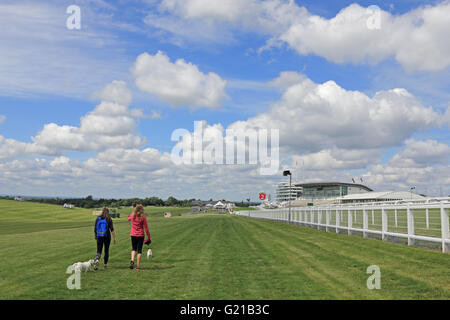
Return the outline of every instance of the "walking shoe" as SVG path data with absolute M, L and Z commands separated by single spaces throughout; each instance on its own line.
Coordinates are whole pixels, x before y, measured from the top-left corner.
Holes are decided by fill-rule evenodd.
M 107 269 L 107 265 L 104 265 L 103 268 L 105 271 Z
M 138 266 L 137 265 L 136 270 L 140 270 L 140 267 Z
M 130 261 L 130 269 L 133 269 L 134 267 L 134 261 Z

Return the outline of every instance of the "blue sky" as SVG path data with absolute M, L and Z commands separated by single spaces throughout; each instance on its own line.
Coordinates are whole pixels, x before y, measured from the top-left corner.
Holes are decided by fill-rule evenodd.
M 1 29 L 0 105 L 0 194 L 56 195 L 114 197 L 151 196 L 187 198 L 221 198 L 241 200 L 262 191 L 273 193 L 274 185 L 283 179 L 279 174 L 263 177 L 255 175 L 255 167 L 250 165 L 241 170 L 229 166 L 172 167 L 167 158 L 175 144 L 170 138 L 174 129 L 183 128 L 193 132 L 194 122 L 204 120 L 208 126 L 219 124 L 224 129 L 237 126 L 260 129 L 277 125 L 280 132 L 280 168 L 292 168 L 302 180 L 315 181 L 337 180 L 348 182 L 353 177 L 362 177 L 369 187 L 378 190 L 401 190 L 415 184 L 419 192 L 450 194 L 449 166 L 450 70 L 449 20 L 443 18 L 450 9 L 449 1 L 313 1 L 255 0 L 235 1 L 174 0 L 128 1 L 73 0 L 69 1 L 3 1 L 0 5 Z M 103 102 L 115 102 L 108 84 L 119 83 L 116 89 L 133 97 L 122 115 L 129 125 L 129 132 L 103 134 L 82 126 L 81 119 L 94 115 L 108 125 L 112 115 L 93 111 Z M 76 4 L 81 10 L 81 30 L 68 30 L 66 8 Z M 370 30 L 360 22 L 369 19 L 367 7 L 377 5 L 381 11 L 380 29 Z M 141 157 L 147 149 L 155 150 L 155 158 L 142 157 L 139 169 L 130 165 L 127 155 Z M 269 84 L 276 79 L 284 80 L 282 72 L 288 72 L 296 78 L 281 88 Z M 219 98 L 206 102 L 199 92 L 206 90 L 205 83 L 210 83 L 212 90 Z M 193 78 L 174 79 L 171 72 L 187 68 Z M 66 131 L 74 132 L 83 142 L 77 148 Z M 192 84 L 197 87 L 180 98 L 177 92 Z M 92 181 L 103 180 L 109 186 L 93 187 Z M 138 64 L 137 58 L 147 52 L 146 63 Z M 129 137 L 138 137 L 143 141 L 130 143 Z M 140 116 L 128 111 L 140 109 Z M 43 130 L 49 124 L 55 124 L 51 130 Z M 313 91 L 303 94 L 302 87 Z M 22 183 L 16 183 L 14 177 L 20 177 Z M 186 85 L 175 89 L 184 80 Z

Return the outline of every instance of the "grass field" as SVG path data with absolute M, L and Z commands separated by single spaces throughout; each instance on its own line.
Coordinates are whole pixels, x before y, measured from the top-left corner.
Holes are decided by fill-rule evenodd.
M 88 260 L 95 255 L 96 248 L 93 236 L 93 221 L 92 210 L 77 209 L 67 210 L 50 205 L 0 200 L 0 211 L 0 299 L 290 299 L 450 299 L 450 255 L 438 252 L 379 241 L 319 231 L 308 228 L 229 215 L 191 215 L 166 219 L 159 216 L 150 216 L 149 220 L 154 256 L 153 260 L 144 260 L 140 271 L 128 269 L 130 251 L 129 224 L 125 216 L 114 220 L 119 243 L 111 246 L 109 269 L 81 275 L 81 290 L 67 290 L 65 269 L 74 262 Z M 366 268 L 371 265 L 378 265 L 381 270 L 381 290 L 368 290 Z

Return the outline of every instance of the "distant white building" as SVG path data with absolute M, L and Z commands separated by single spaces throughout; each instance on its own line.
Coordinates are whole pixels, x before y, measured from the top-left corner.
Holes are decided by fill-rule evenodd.
M 215 209 L 224 209 L 226 208 L 226 204 L 225 204 L 220 201 L 219 201 L 212 207 Z
M 74 205 L 65 203 L 63 206 L 63 208 L 68 209 L 73 209 L 74 207 Z
M 227 202 L 226 205 L 227 209 L 231 209 L 235 207 L 235 204 L 232 202 Z
M 371 202 L 390 201 L 394 201 L 405 200 L 403 201 L 412 200 L 422 200 L 427 199 L 420 195 L 413 193 L 409 191 L 384 191 L 382 192 L 369 192 L 357 194 L 351 194 L 337 198 L 336 201 L 338 203 L 356 203 Z
M 16 197 L 15 196 L 14 201 L 22 201 L 24 200 L 20 197 Z
M 292 183 L 290 188 L 288 183 L 284 182 L 277 184 L 276 193 L 276 201 L 279 202 L 283 202 L 291 200 L 292 201 L 296 199 L 302 195 L 303 189 L 298 183 Z

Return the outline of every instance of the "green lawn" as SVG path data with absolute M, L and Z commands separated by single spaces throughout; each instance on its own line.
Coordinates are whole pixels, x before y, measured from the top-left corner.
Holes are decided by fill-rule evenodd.
M 257 209 L 250 207 L 242 207 L 236 206 L 238 207 L 234 207 L 233 210 L 238 211 L 252 211 L 257 210 Z
M 450 254 L 379 241 L 319 231 L 309 228 L 227 215 L 192 215 L 167 219 L 150 215 L 149 220 L 154 256 L 153 260 L 144 260 L 140 271 L 128 269 L 130 251 L 129 226 L 125 216 L 115 220 L 119 243 L 111 246 L 109 269 L 81 275 L 81 290 L 67 290 L 65 269 L 74 262 L 88 260 L 95 255 L 92 210 L 77 209 L 67 210 L 50 205 L 0 200 L 0 299 L 262 299 L 450 299 Z M 369 290 L 366 286 L 368 265 L 378 265 L 381 270 L 381 290 Z

